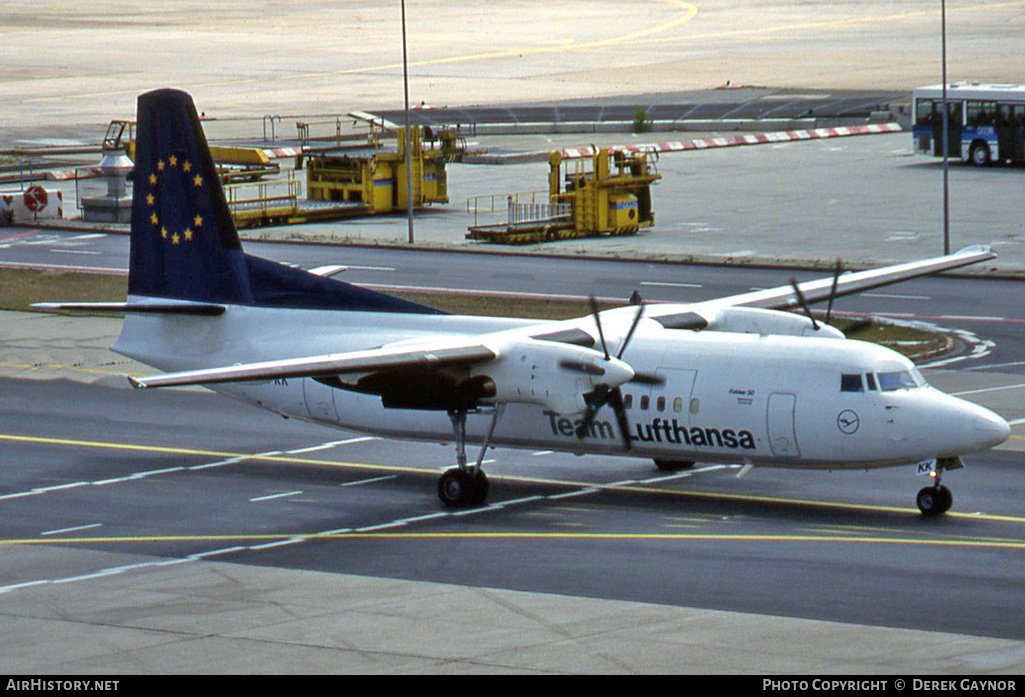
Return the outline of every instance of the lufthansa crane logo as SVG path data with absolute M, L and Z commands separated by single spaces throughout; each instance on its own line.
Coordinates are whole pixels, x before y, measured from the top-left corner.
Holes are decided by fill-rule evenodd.
M 857 414 L 852 410 L 847 409 L 841 412 L 837 418 L 837 426 L 844 434 L 854 434 L 858 429 L 860 424 L 860 420 Z

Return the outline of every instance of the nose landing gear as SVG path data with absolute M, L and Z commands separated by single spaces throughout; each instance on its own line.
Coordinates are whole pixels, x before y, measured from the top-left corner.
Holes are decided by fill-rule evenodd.
M 920 490 L 917 495 L 916 502 L 923 516 L 929 517 L 942 515 L 951 508 L 953 500 L 952 494 L 949 489 L 940 483 L 942 472 L 946 469 L 957 469 L 964 466 L 959 457 L 953 458 L 937 458 L 935 471 L 931 474 L 934 478 L 933 484 Z
M 937 484 L 923 488 L 918 493 L 916 500 L 918 506 L 923 516 L 936 516 L 941 515 L 948 511 L 952 504 L 952 495 L 949 489 L 941 485 Z

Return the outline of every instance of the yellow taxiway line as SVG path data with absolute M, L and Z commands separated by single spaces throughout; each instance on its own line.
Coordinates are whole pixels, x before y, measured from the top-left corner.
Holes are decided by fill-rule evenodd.
M 41 445 L 114 450 L 230 460 L 237 464 L 245 461 L 291 465 L 302 465 L 437 477 L 439 469 L 326 460 L 301 457 L 287 453 L 273 454 L 254 454 L 174 447 L 10 434 L 0 434 L 0 441 L 31 443 Z M 588 488 L 601 491 L 637 493 L 716 501 L 797 506 L 830 510 L 909 515 L 916 517 L 920 514 L 913 508 L 812 500 L 769 496 L 663 488 L 636 483 L 608 484 L 594 482 L 493 474 L 489 477 L 495 481 L 574 488 Z M 948 512 L 946 518 L 1025 524 L 1025 517 L 993 514 Z M 188 471 L 187 467 L 172 471 Z

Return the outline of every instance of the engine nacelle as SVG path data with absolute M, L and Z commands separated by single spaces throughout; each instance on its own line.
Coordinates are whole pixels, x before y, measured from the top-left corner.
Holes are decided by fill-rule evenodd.
M 750 333 L 762 335 L 779 335 L 833 338 L 844 339 L 844 335 L 840 330 L 818 321 L 816 330 L 812 322 L 807 316 L 781 311 L 757 308 L 737 307 L 728 307 L 717 310 L 713 317 L 708 317 L 708 325 L 704 330 L 740 333 Z
M 494 361 L 472 367 L 470 375 L 488 378 L 494 389 L 489 401 L 498 402 L 521 402 L 537 404 L 561 414 L 582 413 L 587 407 L 584 396 L 600 385 L 615 387 L 631 380 L 635 373 L 628 364 L 614 357 L 606 359 L 603 354 L 592 349 L 566 344 L 528 339 L 517 339 L 490 347 L 499 357 Z

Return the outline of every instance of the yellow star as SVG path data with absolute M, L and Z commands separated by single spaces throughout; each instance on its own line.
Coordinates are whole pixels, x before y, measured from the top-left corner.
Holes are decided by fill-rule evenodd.
M 147 195 L 146 200 L 147 200 L 147 204 L 151 206 L 155 205 L 155 196 L 151 193 Z
M 158 170 L 162 172 L 165 168 L 165 163 L 163 159 L 162 159 L 158 161 L 157 166 Z
M 196 187 L 202 187 L 203 183 L 203 179 L 201 175 L 196 175 L 193 180 Z
M 173 167 L 177 166 L 177 158 L 174 154 L 169 157 L 169 164 Z
M 192 167 L 191 163 L 187 160 L 186 159 L 183 163 L 183 171 L 187 173 L 191 171 Z
M 168 235 L 168 231 L 167 231 L 166 227 L 162 227 L 161 230 L 161 235 L 163 239 L 167 239 Z
M 186 228 L 184 231 L 184 237 L 186 241 L 191 241 L 193 237 L 193 232 L 190 228 Z
M 150 218 L 151 222 L 151 224 L 155 226 L 159 224 L 159 219 L 156 213 L 154 213 L 156 212 L 152 213 Z
M 149 180 L 152 185 L 156 185 L 158 181 L 157 175 L 155 174 L 151 174 L 149 178 Z
M 180 237 L 178 233 L 174 233 L 172 236 L 172 244 L 177 246 L 180 242 Z
M 197 214 L 194 217 L 194 225 L 197 227 L 201 227 L 203 222 L 203 219 L 201 215 Z

